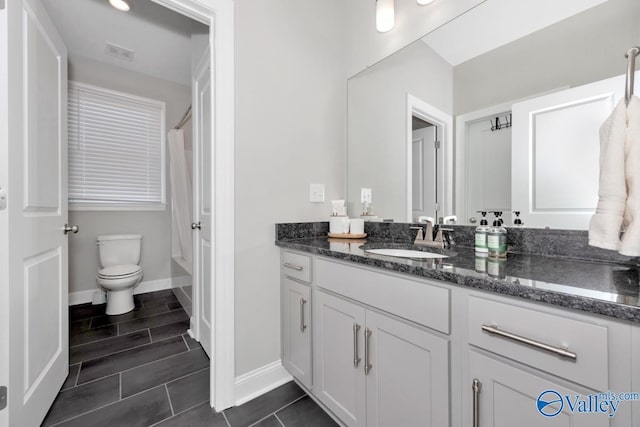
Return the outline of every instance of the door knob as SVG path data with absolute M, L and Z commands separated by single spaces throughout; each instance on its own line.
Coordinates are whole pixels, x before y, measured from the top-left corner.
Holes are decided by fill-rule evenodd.
M 200 230 L 201 228 L 201 223 L 199 222 L 195 223 L 195 222 L 191 224 L 191 228 L 194 230 L 196 229 Z
M 78 233 L 79 229 L 78 225 L 70 226 L 67 224 L 65 224 L 63 228 L 63 231 L 65 235 L 69 233 L 69 232 L 73 232 L 74 234 Z

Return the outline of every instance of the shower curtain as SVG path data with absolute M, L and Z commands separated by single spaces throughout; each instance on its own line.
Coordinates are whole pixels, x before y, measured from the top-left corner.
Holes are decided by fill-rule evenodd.
M 191 164 L 190 151 L 185 150 L 185 132 L 181 129 L 174 130 L 168 132 L 168 140 L 170 163 L 170 178 L 172 213 L 172 255 L 174 259 L 180 265 L 192 275 L 192 232 L 191 228 L 192 216 L 192 195 Z

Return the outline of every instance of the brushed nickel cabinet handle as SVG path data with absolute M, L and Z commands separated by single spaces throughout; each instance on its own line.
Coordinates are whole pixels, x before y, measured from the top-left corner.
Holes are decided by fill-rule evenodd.
M 305 305 L 307 301 L 301 297 L 300 302 L 300 332 L 303 333 L 307 327 L 305 324 L 304 317 L 304 305 Z
M 365 345 L 365 350 L 364 371 L 366 376 L 370 371 L 372 369 L 372 365 L 370 364 L 369 351 L 370 338 L 372 334 L 372 332 L 369 328 L 365 328 L 364 338 L 365 340 L 364 347 Z
M 495 335 L 539 349 L 550 352 L 559 356 L 573 360 L 577 360 L 577 354 L 565 348 L 557 347 L 535 340 L 515 334 L 500 329 L 496 326 L 492 325 L 482 325 L 481 329 L 486 332 Z
M 193 222 L 191 225 L 192 230 L 196 230 L 196 229 L 200 230 L 201 228 L 201 223 L 200 221 L 198 222 Z
M 481 382 L 477 379 L 473 379 L 472 383 L 473 401 L 473 420 L 472 427 L 480 427 L 479 416 L 479 394 L 481 387 Z
M 359 356 L 358 341 L 358 333 L 361 327 L 359 324 L 355 323 L 353 325 L 353 362 L 354 368 L 357 368 L 361 360 L 362 359 L 357 356 Z
M 304 267 L 300 266 L 285 262 L 283 265 L 285 267 L 294 270 L 298 271 L 302 271 Z

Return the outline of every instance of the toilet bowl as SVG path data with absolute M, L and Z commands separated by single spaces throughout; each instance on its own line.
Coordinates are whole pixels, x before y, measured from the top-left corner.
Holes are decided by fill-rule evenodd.
M 107 292 L 107 298 L 106 315 L 112 315 L 124 314 L 134 309 L 133 290 L 143 277 L 143 270 L 138 264 L 140 259 L 141 235 L 137 234 L 122 234 L 120 235 L 106 235 L 98 236 L 98 242 L 100 261 L 102 267 L 99 271 L 97 277 L 97 284 Z

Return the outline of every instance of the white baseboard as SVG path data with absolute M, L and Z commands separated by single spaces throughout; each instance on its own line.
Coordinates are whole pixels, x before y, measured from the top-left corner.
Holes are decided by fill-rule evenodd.
M 175 288 L 187 286 L 192 285 L 192 276 L 190 275 L 185 275 L 181 276 L 173 277 L 172 282 L 172 287 Z
M 178 283 L 183 283 L 183 277 L 188 277 L 190 282 L 190 276 L 182 276 L 177 278 L 169 278 L 154 280 L 143 281 L 134 288 L 134 294 L 138 294 L 163 290 L 170 289 L 177 286 L 174 286 L 174 280 L 178 279 Z M 69 306 L 92 302 L 94 292 L 98 291 L 99 289 L 96 284 L 96 288 L 84 291 L 70 292 L 69 295 Z M 178 285 L 183 286 L 185 285 Z
M 235 380 L 235 406 L 240 405 L 280 386 L 292 380 L 292 376 L 284 369 L 280 360 L 278 360 L 255 370 L 239 376 Z

